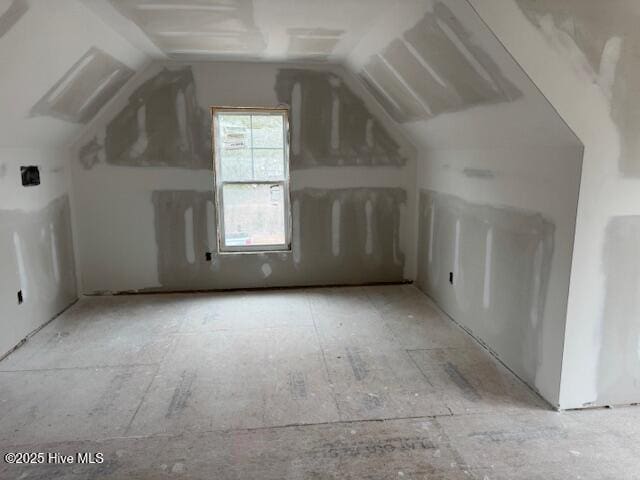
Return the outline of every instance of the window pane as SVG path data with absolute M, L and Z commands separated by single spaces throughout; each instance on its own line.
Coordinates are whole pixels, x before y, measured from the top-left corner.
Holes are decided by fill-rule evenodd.
M 224 114 L 218 114 L 218 126 L 219 130 L 218 134 L 221 138 L 221 147 L 224 149 L 236 149 L 251 148 L 251 115 Z
M 283 115 L 253 115 L 252 118 L 253 140 L 253 148 L 284 148 L 284 132 Z
M 251 115 L 234 115 L 220 114 L 218 117 L 218 125 L 219 133 L 218 146 L 220 158 L 221 174 L 221 180 L 229 181 L 238 180 L 253 180 L 252 171 L 251 132 Z
M 259 149 L 253 151 L 254 158 L 255 178 L 257 180 L 283 180 L 285 175 L 284 166 L 284 150 L 280 149 Z
M 222 172 L 221 180 L 228 181 L 238 181 L 253 180 L 252 153 L 250 149 L 239 149 L 235 150 L 231 149 L 227 150 L 223 148 L 220 152 L 220 164 Z
M 269 245 L 285 245 L 284 206 L 284 194 L 283 189 L 279 184 L 271 185 L 244 184 L 242 185 L 223 185 L 223 196 L 225 236 L 225 246 L 230 247 Z

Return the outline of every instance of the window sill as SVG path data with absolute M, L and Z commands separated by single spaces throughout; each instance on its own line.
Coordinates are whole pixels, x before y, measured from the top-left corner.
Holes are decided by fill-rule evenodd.
M 233 255 L 242 254 L 246 255 L 255 254 L 259 255 L 272 254 L 293 254 L 291 247 L 287 249 L 280 249 L 258 250 L 231 250 L 233 251 L 225 250 L 227 251 L 219 250 L 215 253 L 218 255 Z

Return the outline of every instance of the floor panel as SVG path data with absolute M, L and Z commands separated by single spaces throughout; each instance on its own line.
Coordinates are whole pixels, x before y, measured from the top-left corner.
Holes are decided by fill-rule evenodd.
M 2 451 L 103 452 L 106 462 L 98 465 L 0 465 L 0 478 L 131 479 L 166 478 L 215 479 L 483 479 L 633 479 L 640 466 L 640 409 L 555 413 L 533 392 L 411 285 L 84 298 L 0 363 L 0 446 Z

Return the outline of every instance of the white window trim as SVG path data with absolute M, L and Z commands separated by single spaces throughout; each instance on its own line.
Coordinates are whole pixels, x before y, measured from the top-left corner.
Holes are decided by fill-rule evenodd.
M 278 252 L 291 252 L 292 225 L 291 212 L 290 183 L 290 137 L 289 114 L 288 108 L 242 107 L 211 107 L 212 121 L 213 167 L 215 188 L 214 192 L 217 232 L 217 246 L 219 254 L 240 254 Z M 219 150 L 217 139 L 218 127 L 217 114 L 226 112 L 262 115 L 270 113 L 283 115 L 284 121 L 284 180 L 258 181 L 222 181 L 220 174 L 221 170 Z M 223 187 L 230 184 L 249 185 L 279 185 L 283 188 L 284 208 L 285 243 L 274 245 L 225 246 Z

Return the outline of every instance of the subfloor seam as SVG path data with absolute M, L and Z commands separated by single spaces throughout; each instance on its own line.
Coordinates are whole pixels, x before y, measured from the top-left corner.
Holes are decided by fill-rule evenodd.
M 324 366 L 331 395 L 335 405 L 338 418 L 342 418 L 342 413 L 341 415 L 339 404 L 335 395 L 334 383 L 332 382 L 329 370 L 328 363 L 326 359 L 326 355 L 322 343 L 315 319 L 312 305 L 308 295 L 305 295 L 307 302 L 313 325 L 315 332 L 316 337 L 322 356 Z
M 146 367 L 158 365 L 161 362 L 152 362 L 148 363 L 121 364 L 109 365 L 91 365 L 85 366 L 63 367 L 37 368 L 9 370 L 0 370 L 0 373 L 19 373 L 38 372 L 57 371 L 80 370 L 91 370 L 108 369 L 127 368 Z
M 141 408 L 146 397 L 154 382 L 157 377 L 161 367 L 169 353 L 178 341 L 175 338 L 174 340 L 167 348 L 159 362 L 158 361 L 157 367 L 150 380 L 142 395 L 137 407 L 127 425 L 124 431 L 125 436 L 129 432 L 138 413 Z

